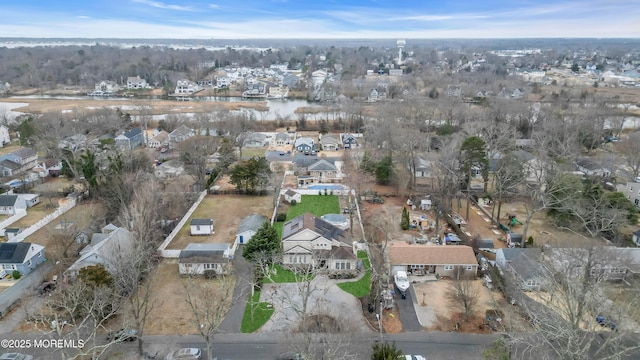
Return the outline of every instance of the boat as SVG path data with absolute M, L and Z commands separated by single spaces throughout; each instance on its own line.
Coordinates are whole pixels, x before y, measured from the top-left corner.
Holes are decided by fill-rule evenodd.
M 399 292 L 403 299 L 405 299 L 407 291 L 410 285 L 407 275 L 408 274 L 404 271 L 398 271 L 394 276 L 394 280 L 395 286 L 398 292 Z

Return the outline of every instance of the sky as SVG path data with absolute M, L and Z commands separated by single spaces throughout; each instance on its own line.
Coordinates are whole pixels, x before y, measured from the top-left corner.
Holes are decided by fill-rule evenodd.
M 640 38 L 640 0 L 554 0 L 550 1 L 528 0 L 427 0 L 420 1 L 344 0 L 107 0 L 0 0 L 0 37 L 65 38 L 149 38 L 192 39 L 327 38 L 404 38 L 408 39 L 447 38 Z

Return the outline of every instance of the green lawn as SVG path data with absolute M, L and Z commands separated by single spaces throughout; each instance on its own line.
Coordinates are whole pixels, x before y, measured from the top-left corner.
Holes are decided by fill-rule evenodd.
M 266 152 L 266 149 L 262 148 L 243 148 L 242 151 L 242 158 L 243 160 L 247 160 L 253 157 L 264 157 Z
M 367 255 L 366 251 L 358 251 L 357 256 L 362 262 L 366 272 L 364 276 L 360 280 L 352 282 L 347 282 L 339 283 L 338 285 L 342 290 L 351 294 L 355 297 L 358 298 L 368 295 L 370 292 L 370 262 Z
M 311 213 L 317 216 L 333 213 L 340 213 L 339 197 L 332 195 L 324 195 L 320 196 L 312 195 L 302 195 L 301 199 L 301 203 L 296 204 L 295 206 L 290 206 L 287 213 L 286 221 L 290 220 L 305 213 Z M 281 238 L 282 236 L 283 222 L 275 222 L 273 225 Z
M 260 296 L 260 291 L 255 291 L 253 296 L 249 300 L 245 309 L 241 326 L 241 333 L 253 333 L 268 321 L 274 312 L 273 306 L 266 302 L 259 302 Z M 253 311 L 253 322 L 252 319 L 252 309 Z
M 300 281 L 304 281 L 306 276 L 308 276 L 310 280 L 313 276 L 311 274 L 307 275 L 297 275 L 293 272 L 289 270 L 282 268 L 282 266 L 275 264 L 272 268 L 272 274 L 269 278 L 265 277 L 263 280 L 264 283 L 292 283 Z

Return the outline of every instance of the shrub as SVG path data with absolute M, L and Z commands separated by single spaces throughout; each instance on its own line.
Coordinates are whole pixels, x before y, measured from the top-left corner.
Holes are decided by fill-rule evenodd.
M 276 221 L 279 222 L 284 222 L 286 219 L 286 215 L 287 217 L 286 213 L 278 213 L 276 216 Z
M 297 205 L 297 201 L 294 199 L 292 199 L 290 203 L 291 206 L 293 206 Z
M 208 280 L 214 279 L 217 277 L 217 273 L 216 270 L 208 269 L 210 270 L 205 270 L 203 274 L 205 279 L 210 279 Z
M 12 273 L 12 278 L 16 280 L 17 280 L 21 278 L 21 274 L 18 270 L 14 270 Z

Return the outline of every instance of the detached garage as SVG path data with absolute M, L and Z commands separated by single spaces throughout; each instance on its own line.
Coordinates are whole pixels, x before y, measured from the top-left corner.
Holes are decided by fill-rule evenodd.
M 243 219 L 240 224 L 236 236 L 236 241 L 240 244 L 244 244 L 249 242 L 263 224 L 268 221 L 268 218 L 262 215 L 252 214 Z

